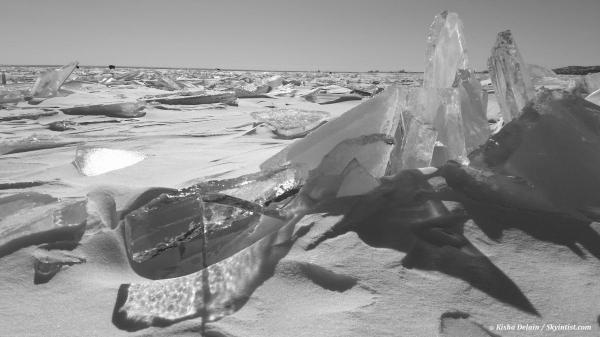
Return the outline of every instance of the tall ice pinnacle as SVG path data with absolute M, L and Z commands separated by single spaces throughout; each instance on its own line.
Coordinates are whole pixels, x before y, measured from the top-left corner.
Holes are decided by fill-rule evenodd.
M 457 160 L 463 163 L 468 163 L 467 154 L 485 142 L 489 135 L 489 131 L 486 114 L 487 94 L 483 92 L 478 80 L 469 66 L 466 43 L 462 22 L 456 13 L 444 11 L 436 16 L 428 31 L 423 88 L 423 92 L 420 96 L 422 107 L 421 114 L 417 114 L 422 121 L 430 124 L 437 133 L 436 146 L 431 163 L 442 163 L 449 159 Z
M 456 13 L 445 11 L 435 16 L 434 20 L 429 29 L 427 36 L 426 61 L 423 85 L 426 88 L 447 88 L 453 86 L 458 69 L 467 69 L 468 65 L 468 60 L 462 22 Z
M 525 64 L 510 30 L 498 33 L 496 42 L 492 49 L 488 64 L 490 76 L 505 122 L 507 122 L 519 116 L 523 108 L 530 100 L 534 98 L 535 91 Z

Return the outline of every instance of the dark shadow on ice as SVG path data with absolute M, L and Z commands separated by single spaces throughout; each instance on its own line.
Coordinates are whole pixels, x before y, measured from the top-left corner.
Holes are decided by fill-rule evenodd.
M 509 278 L 463 236 L 463 226 L 468 217 L 463 211 L 449 211 L 440 200 L 429 200 L 429 195 L 434 191 L 424 175 L 417 170 L 406 170 L 387 181 L 379 188 L 363 196 L 335 199 L 320 205 L 319 211 L 325 211 L 331 214 L 345 214 L 344 219 L 307 248 L 312 249 L 325 240 L 353 230 L 367 244 L 374 247 L 390 248 L 406 253 L 403 263 L 404 267 L 425 270 L 435 270 L 463 280 L 499 300 L 531 314 L 539 315 L 537 311 L 513 281 Z
M 503 231 L 513 228 L 519 229 L 539 240 L 550 242 L 568 247 L 575 253 L 584 259 L 585 254 L 576 244 L 581 245 L 592 255 L 600 260 L 600 235 L 590 227 L 590 222 L 577 219 L 558 213 L 531 212 L 524 210 L 517 210 L 483 203 L 470 199 L 463 199 L 463 202 L 479 227 L 492 239 L 501 240 Z
M 488 191 L 484 194 L 475 189 L 460 187 L 464 183 L 455 179 L 446 179 L 482 230 L 491 238 L 499 239 L 506 228 L 517 228 L 540 240 L 565 245 L 582 257 L 584 253 L 577 247 L 577 243 L 588 250 L 591 254 L 600 259 L 600 236 L 589 226 L 591 222 L 600 220 L 600 175 L 597 170 L 600 165 L 600 107 L 567 92 L 543 90 L 537 94 L 535 104 L 527 105 L 518 119 L 514 119 L 469 156 L 472 166 L 479 170 L 494 174 L 482 183 L 499 187 L 493 194 Z M 499 181 L 501 176 L 514 178 Z M 475 180 L 471 179 L 471 186 L 475 186 Z

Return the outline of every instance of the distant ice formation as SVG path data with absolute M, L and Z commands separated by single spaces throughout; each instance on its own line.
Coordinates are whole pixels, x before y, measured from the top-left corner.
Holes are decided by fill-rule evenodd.
M 58 69 L 45 72 L 40 74 L 38 78 L 31 89 L 30 96 L 36 98 L 42 98 L 56 96 L 58 93 L 58 91 L 62 85 L 71 74 L 78 65 L 78 61 L 75 61 Z

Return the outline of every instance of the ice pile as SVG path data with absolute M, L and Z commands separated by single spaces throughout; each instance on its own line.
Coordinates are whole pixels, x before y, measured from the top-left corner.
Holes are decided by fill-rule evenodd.
M 390 159 L 386 170 L 370 173 L 375 177 L 396 173 L 400 170 L 441 164 L 450 159 L 466 163 L 468 153 L 484 143 L 490 133 L 486 116 L 487 104 L 487 96 L 473 72 L 469 67 L 461 21 L 455 13 L 444 12 L 436 16 L 427 36 L 428 43 L 423 88 L 413 88 L 390 86 L 381 94 L 347 112 L 337 119 L 325 125 L 302 140 L 288 147 L 284 151 L 265 163 L 262 167 L 274 167 L 290 163 L 302 167 L 305 173 L 315 168 L 326 153 L 330 151 L 339 143 L 347 139 L 374 134 L 383 134 L 393 138 L 394 146 L 378 154 L 383 158 Z
M 585 100 L 572 93 L 546 90 L 535 93 L 529 72 L 509 31 L 500 33 L 489 61 L 491 79 L 506 125 L 491 137 L 487 117 L 487 95 L 469 64 L 462 23 L 455 13 L 443 12 L 435 17 L 427 35 L 426 65 L 422 87 L 387 86 L 383 93 L 370 85 L 356 91 L 349 82 L 313 77 L 311 90 L 302 94 L 306 100 L 322 103 L 352 95 L 373 97 L 320 127 L 263 163 L 260 172 L 233 179 L 208 181 L 180 190 L 149 190 L 122 213 L 124 239 L 131 266 L 141 276 L 155 280 L 121 285 L 112 321 L 121 329 L 135 330 L 154 325 L 165 325 L 195 317 L 202 317 L 202 323 L 216 320 L 237 310 L 259 285 L 271 275 L 278 260 L 286 254 L 292 243 L 294 226 L 304 215 L 342 198 L 364 196 L 359 223 L 378 219 L 378 233 L 404 234 L 411 242 L 410 251 L 420 243 L 434 255 L 443 257 L 426 266 L 464 279 L 487 292 L 510 288 L 490 286 L 488 280 L 500 275 L 508 281 L 521 304 L 510 303 L 532 313 L 538 313 L 513 283 L 462 235 L 462 225 L 468 216 L 459 212 L 453 213 L 441 202 L 448 192 L 465 204 L 471 218 L 475 218 L 476 205 L 510 224 L 523 217 L 541 222 L 550 221 L 581 224 L 600 219 L 599 176 L 596 172 L 600 162 L 600 108 L 594 104 L 595 94 Z M 251 78 L 225 72 L 219 72 L 193 84 L 203 87 L 200 94 L 187 95 L 182 92 L 147 99 L 164 104 L 199 104 L 248 97 L 297 95 L 300 79 L 287 82 L 280 76 Z M 279 133 L 298 134 L 306 131 L 295 126 L 319 125 L 325 117 L 322 113 L 282 109 L 254 112 L 253 118 L 270 125 Z M 448 191 L 435 190 L 427 180 L 433 176 L 445 178 Z M 120 83 L 141 80 L 141 72 L 113 78 Z M 178 82 L 160 79 L 156 83 L 176 89 Z M 394 232 L 391 224 L 410 222 L 410 226 Z M 552 77 L 551 73 L 538 69 L 542 77 Z M 435 165 L 441 169 L 411 170 Z M 455 254 L 448 260 L 442 259 L 448 254 Z
M 129 329 L 151 325 L 158 321 L 170 322 L 203 315 L 204 320 L 213 320 L 231 312 L 240 298 L 253 291 L 257 278 L 264 277 L 257 270 L 270 268 L 279 255 L 272 253 L 274 241 L 289 240 L 294 223 L 317 206 L 335 198 L 363 195 L 377 189 L 383 184 L 393 185 L 395 180 L 382 178 L 406 169 L 427 166 L 450 159 L 466 162 L 468 150 L 483 144 L 489 133 L 485 112 L 485 96 L 468 65 L 461 23 L 456 14 L 444 12 L 436 17 L 429 34 L 425 87 L 421 88 L 390 86 L 381 93 L 325 124 L 265 162 L 257 174 L 224 181 L 210 181 L 191 188 L 156 196 L 125 215 L 125 240 L 132 265 L 137 272 L 149 278 L 176 277 L 168 280 L 122 286 L 113 321 L 122 328 Z M 268 123 L 279 123 L 286 113 L 278 110 L 254 115 Z M 326 89 L 336 95 L 348 93 L 345 88 L 330 86 Z M 160 305 L 154 305 L 150 299 L 160 297 Z M 177 292 L 176 300 L 167 294 Z

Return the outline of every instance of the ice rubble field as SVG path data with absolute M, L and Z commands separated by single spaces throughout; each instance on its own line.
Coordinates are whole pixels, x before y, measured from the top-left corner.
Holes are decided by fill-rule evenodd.
M 462 24 L 455 12 L 437 15 L 428 32 L 424 74 L 209 71 L 182 69 L 123 69 L 77 68 L 77 62 L 41 74 L 39 68 L 7 67 L 7 83 L 0 88 L 0 289 L 0 332 L 12 336 L 117 336 L 122 335 L 299 336 L 522 336 L 525 329 L 554 335 L 598 335 L 600 315 L 600 188 L 600 116 L 598 75 L 566 76 L 524 62 L 510 31 L 499 33 L 489 60 L 489 75 L 474 73 L 469 64 Z M 523 330 L 498 329 L 504 323 L 523 324 Z

